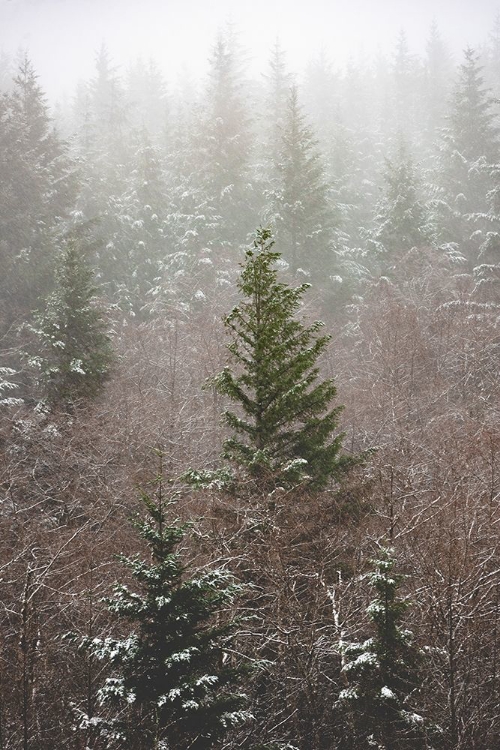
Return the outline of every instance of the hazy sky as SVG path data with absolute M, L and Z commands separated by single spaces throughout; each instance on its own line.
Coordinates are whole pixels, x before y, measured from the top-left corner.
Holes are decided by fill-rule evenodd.
M 411 48 L 417 52 L 422 51 L 433 17 L 453 51 L 458 52 L 468 44 L 475 46 L 486 38 L 500 9 L 500 0 L 245 0 L 81 0 L 0 0 L 0 50 L 12 54 L 21 47 L 28 49 L 45 89 L 53 96 L 72 89 L 76 79 L 89 76 L 92 72 L 96 50 L 105 42 L 114 60 L 121 65 L 138 56 L 157 58 L 169 80 L 173 80 L 180 67 L 185 63 L 195 75 L 203 70 L 218 27 L 231 20 L 241 32 L 241 41 L 249 52 L 254 69 L 263 69 L 269 56 L 269 49 L 278 35 L 291 63 L 297 70 L 322 47 L 333 62 L 340 66 L 350 57 L 392 51 L 399 29 L 405 28 Z

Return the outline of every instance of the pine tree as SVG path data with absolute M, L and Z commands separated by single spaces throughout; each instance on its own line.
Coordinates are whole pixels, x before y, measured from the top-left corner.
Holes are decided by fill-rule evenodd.
M 339 644 L 343 660 L 342 671 L 348 685 L 340 694 L 336 707 L 347 719 L 340 747 L 361 750 L 375 747 L 379 750 L 413 750 L 429 747 L 426 737 L 431 733 L 424 718 L 414 710 L 419 684 L 419 652 L 412 642 L 412 633 L 401 627 L 400 622 L 409 605 L 406 600 L 398 598 L 398 589 L 405 576 L 393 572 L 396 563 L 393 549 L 382 548 L 377 559 L 371 561 L 375 570 L 367 576 L 370 584 L 375 590 L 376 597 L 370 604 L 367 611 L 375 631 L 374 636 L 361 643 Z
M 257 234 L 253 249 L 248 250 L 238 286 L 244 300 L 227 316 L 225 323 L 233 339 L 228 348 L 237 366 L 236 372 L 228 367 L 214 380 L 217 389 L 240 407 L 240 414 L 229 410 L 223 416 L 235 435 L 225 442 L 225 455 L 264 481 L 273 484 L 292 484 L 300 480 L 315 488 L 324 487 L 331 478 L 339 478 L 354 460 L 340 454 L 343 435 L 337 433 L 340 406 L 330 408 L 337 392 L 332 379 L 320 380 L 318 361 L 331 337 L 318 333 L 323 324 L 318 321 L 307 327 L 295 317 L 308 284 L 293 288 L 279 281 L 274 266 L 281 256 L 273 251 L 270 230 L 260 229 Z
M 100 311 L 95 303 L 96 291 L 93 281 L 93 274 L 78 242 L 72 239 L 63 250 L 57 272 L 57 283 L 55 291 L 48 298 L 45 310 L 37 315 L 35 329 L 38 339 L 38 351 L 36 356 L 31 358 L 31 363 L 39 367 L 41 384 L 50 402 L 60 404 L 74 404 L 81 400 L 97 395 L 108 375 L 112 359 L 111 343 Z
M 272 203 L 272 219 L 276 229 L 276 236 L 283 249 L 283 258 L 288 262 L 294 274 L 300 268 L 315 280 L 323 279 L 336 271 L 336 259 L 333 245 L 334 217 L 329 201 L 329 187 L 326 181 L 320 155 L 311 129 L 306 123 L 298 101 L 297 88 L 291 87 L 285 117 L 275 187 L 269 192 Z
M 134 590 L 118 583 L 108 606 L 119 620 L 134 627 L 128 636 L 120 639 L 108 638 L 84 643 L 93 653 L 109 663 L 115 675 L 108 678 L 100 693 L 101 704 L 116 711 L 116 718 L 110 721 L 102 720 L 100 724 L 108 742 L 107 747 L 145 748 L 187 750 L 207 750 L 215 745 L 229 730 L 245 721 L 249 715 L 245 709 L 246 696 L 237 688 L 247 669 L 227 653 L 237 624 L 227 611 L 240 589 L 223 569 L 205 569 L 190 577 L 177 548 L 185 536 L 188 526 L 168 521 L 167 514 L 174 502 L 163 503 L 160 484 L 157 500 L 142 496 L 148 517 L 136 523 L 140 536 L 149 546 L 151 562 L 138 558 L 121 557 L 122 561 L 130 571 L 135 584 Z

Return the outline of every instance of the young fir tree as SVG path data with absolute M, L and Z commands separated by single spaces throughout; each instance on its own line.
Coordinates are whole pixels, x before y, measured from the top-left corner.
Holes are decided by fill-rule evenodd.
M 95 304 L 96 289 L 93 282 L 93 273 L 87 262 L 78 242 L 71 240 L 63 251 L 57 273 L 57 283 L 55 291 L 48 298 L 45 310 L 37 315 L 35 329 L 39 342 L 39 353 L 31 361 L 40 368 L 40 379 L 50 402 L 60 404 L 73 404 L 82 399 L 96 396 L 107 378 L 112 360 L 111 344 L 101 312 Z
M 174 503 L 162 503 L 161 488 L 156 501 L 143 495 L 147 518 L 136 523 L 140 535 L 150 548 L 151 560 L 122 557 L 122 561 L 129 569 L 136 585 L 134 591 L 125 585 L 115 585 L 115 596 L 108 601 L 110 610 L 121 620 L 134 626 L 129 635 L 120 639 L 93 640 L 82 644 L 101 659 L 108 661 L 113 672 L 100 692 L 100 704 L 116 711 L 114 719 L 96 721 L 107 740 L 106 748 L 130 748 L 163 750 L 209 750 L 232 728 L 247 720 L 246 696 L 237 688 L 247 669 L 227 654 L 235 629 L 235 620 L 226 612 L 240 589 L 223 569 L 206 569 L 189 578 L 178 548 L 189 526 L 168 522 L 167 511 Z
M 281 254 L 272 251 L 273 243 L 269 229 L 259 229 L 253 249 L 248 250 L 238 286 L 244 300 L 227 316 L 225 323 L 233 338 L 228 348 L 237 366 L 236 371 L 227 366 L 215 380 L 216 388 L 239 406 L 239 412 L 225 411 L 225 420 L 235 434 L 225 442 L 225 456 L 271 484 L 290 484 L 302 480 L 312 487 L 321 489 L 332 478 L 338 478 L 355 460 L 340 454 L 343 435 L 337 432 L 341 406 L 330 407 L 337 393 L 332 379 L 320 380 L 318 360 L 328 344 L 331 336 L 318 333 L 323 324 L 319 321 L 307 326 L 295 317 L 309 284 L 293 288 L 279 281 L 274 266 Z
M 393 550 L 382 547 L 378 558 L 372 561 L 375 570 L 367 577 L 377 596 L 370 604 L 367 611 L 375 631 L 374 636 L 361 643 L 339 644 L 343 660 L 342 672 L 348 685 L 340 694 L 336 707 L 344 718 L 344 729 L 340 746 L 344 750 L 368 750 L 373 747 L 382 750 L 414 750 L 432 747 L 428 742 L 432 732 L 424 718 L 414 710 L 419 688 L 419 650 L 413 645 L 411 632 L 402 628 L 400 622 L 409 605 L 406 600 L 398 598 L 398 589 L 405 576 L 394 572 L 395 562 Z

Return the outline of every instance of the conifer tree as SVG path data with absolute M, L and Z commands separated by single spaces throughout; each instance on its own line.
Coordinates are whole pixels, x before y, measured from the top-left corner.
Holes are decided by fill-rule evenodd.
M 225 442 L 225 455 L 257 476 L 276 484 L 293 483 L 302 479 L 315 488 L 324 487 L 331 478 L 339 478 L 354 460 L 340 454 L 343 435 L 338 433 L 338 421 L 342 406 L 331 407 L 337 393 L 333 379 L 320 379 L 318 361 L 328 344 L 331 336 L 318 334 L 323 324 L 318 321 L 306 327 L 296 316 L 308 284 L 293 288 L 279 281 L 275 265 L 281 254 L 272 251 L 273 243 L 269 229 L 259 229 L 252 249 L 248 250 L 238 286 L 244 300 L 227 316 L 225 323 L 233 339 L 228 348 L 236 365 L 235 371 L 228 366 L 215 380 L 215 386 L 241 408 L 239 412 L 227 411 L 224 416 L 234 435 Z
M 159 68 L 154 60 L 150 59 L 146 62 L 139 57 L 128 69 L 126 82 L 127 114 L 131 125 L 139 129 L 146 128 L 156 142 L 162 137 L 167 125 L 168 107 L 167 87 Z
M 275 177 L 281 149 L 281 142 L 288 96 L 291 80 L 291 75 L 287 70 L 285 54 L 278 39 L 273 46 L 268 68 L 268 72 L 265 76 L 266 91 L 265 110 L 265 118 L 266 132 L 265 139 L 266 152 L 265 156 L 271 178 Z
M 494 101 L 489 91 L 485 88 L 477 53 L 469 47 L 465 52 L 465 59 L 460 67 L 458 80 L 454 91 L 448 118 L 448 127 L 444 132 L 440 161 L 441 172 L 440 179 L 444 199 L 440 205 L 440 225 L 442 229 L 442 240 L 458 244 L 464 256 L 473 262 L 478 258 L 477 231 L 483 228 L 481 216 L 486 210 L 486 196 L 493 186 L 490 166 L 498 163 L 500 157 L 499 140 L 499 129 L 495 121 Z
M 160 275 L 160 267 L 167 253 L 167 241 L 165 236 L 166 218 L 169 205 L 161 150 L 152 143 L 148 133 L 144 129 L 133 139 L 135 148 L 129 162 L 130 172 L 124 193 L 115 200 L 114 208 L 116 212 L 117 225 L 113 232 L 112 241 L 115 253 L 121 260 L 114 275 L 114 282 L 121 300 L 121 306 L 129 308 L 135 314 L 140 312 L 148 300 L 148 294 L 157 282 Z
M 209 80 L 203 109 L 195 138 L 198 160 L 196 167 L 197 183 L 201 182 L 208 199 L 218 215 L 218 245 L 238 245 L 251 229 L 248 205 L 253 201 L 248 179 L 251 144 L 248 113 L 243 95 L 244 79 L 242 68 L 241 53 L 234 30 L 229 26 L 224 33 L 219 34 L 210 59 Z
M 215 745 L 229 730 L 245 721 L 249 715 L 245 709 L 246 697 L 237 687 L 247 669 L 226 653 L 234 634 L 235 621 L 228 618 L 227 610 L 240 589 L 222 569 L 205 569 L 190 577 L 177 548 L 185 536 L 188 526 L 168 521 L 167 514 L 173 504 L 162 502 L 161 485 L 157 500 L 143 495 L 147 518 L 136 523 L 140 535 L 149 547 L 151 558 L 148 562 L 138 557 L 120 559 L 131 572 L 135 590 L 117 583 L 114 595 L 108 602 L 110 610 L 123 622 L 134 627 L 128 636 L 120 639 L 93 640 L 82 644 L 111 665 L 114 675 L 108 678 L 100 693 L 101 704 L 116 711 L 116 718 L 99 722 L 110 748 L 121 747 L 146 749 L 207 750 Z
M 401 30 L 398 37 L 393 57 L 392 68 L 393 96 L 394 130 L 408 137 L 419 127 L 418 117 L 421 111 L 415 96 L 419 90 L 417 85 L 419 72 L 416 60 L 409 50 L 406 34 Z
M 62 222 L 67 218 L 76 193 L 76 183 L 73 168 L 66 145 L 62 142 L 53 128 L 45 96 L 38 82 L 38 78 L 29 59 L 24 56 L 19 66 L 10 93 L 0 97 L 0 336 L 15 322 L 31 313 L 50 290 L 54 258 L 54 239 Z
M 415 167 L 404 143 L 401 142 L 395 159 L 386 161 L 385 181 L 386 187 L 375 218 L 376 227 L 371 240 L 380 264 L 384 271 L 396 262 L 399 255 L 415 247 L 422 247 L 432 243 L 433 235 L 429 214 L 419 195 L 419 185 Z
M 0 366 L 0 406 L 12 406 L 21 404 L 22 400 L 12 395 L 12 393 L 16 391 L 17 385 L 11 381 L 11 377 L 17 373 L 13 369 Z
M 401 620 L 409 605 L 407 601 L 398 597 L 398 589 L 405 576 L 394 572 L 395 562 L 393 549 L 382 548 L 377 559 L 371 561 L 374 569 L 368 576 L 369 584 L 375 589 L 376 597 L 370 604 L 367 611 L 375 631 L 374 636 L 361 643 L 340 644 L 340 649 L 343 659 L 342 670 L 348 685 L 340 694 L 337 707 L 347 718 L 341 744 L 342 749 L 364 750 L 375 747 L 381 750 L 413 750 L 430 747 L 426 739 L 430 734 L 430 729 L 421 715 L 414 710 L 419 684 L 419 650 L 413 645 L 411 632 L 401 627 Z
M 300 106 L 296 87 L 291 87 L 284 120 L 275 187 L 270 193 L 277 238 L 283 249 L 283 258 L 288 262 L 293 273 L 301 268 L 314 279 L 318 280 L 335 272 L 336 260 L 333 244 L 334 217 L 329 201 L 329 187 L 326 181 L 320 155 L 311 129 L 306 123 Z
M 423 88 L 425 110 L 424 137 L 429 148 L 433 146 L 438 130 L 443 127 L 448 93 L 452 70 L 451 56 L 443 40 L 435 21 L 431 25 L 426 47 L 426 54 L 424 62 L 424 90 Z
M 39 353 L 30 360 L 40 369 L 40 380 L 50 402 L 62 404 L 73 404 L 80 400 L 97 395 L 108 375 L 112 359 L 111 341 L 105 330 L 105 324 L 101 312 L 95 304 L 96 290 L 93 281 L 93 274 L 78 242 L 72 239 L 63 250 L 57 274 L 57 283 L 55 291 L 48 298 L 45 310 L 37 315 L 35 330 L 38 336 Z

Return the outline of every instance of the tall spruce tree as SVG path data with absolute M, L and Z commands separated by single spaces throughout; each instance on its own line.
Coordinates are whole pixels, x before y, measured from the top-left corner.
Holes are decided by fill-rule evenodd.
M 342 434 L 338 433 L 338 421 L 342 406 L 330 407 L 337 393 L 333 380 L 320 378 L 318 360 L 328 345 L 330 335 L 318 335 L 323 323 L 317 321 L 308 327 L 295 317 L 309 284 L 293 288 L 279 281 L 275 265 L 281 254 L 272 251 L 273 243 L 269 229 L 259 229 L 253 248 L 248 250 L 238 286 L 243 298 L 226 319 L 225 324 L 233 339 L 228 348 L 236 365 L 235 371 L 228 366 L 214 381 L 218 390 L 239 406 L 239 412 L 225 411 L 225 420 L 235 434 L 225 442 L 225 456 L 272 485 L 287 484 L 303 481 L 313 488 L 322 488 L 332 478 L 339 478 L 354 460 L 341 454 Z
M 54 130 L 45 96 L 38 82 L 38 78 L 29 59 L 25 57 L 21 60 L 10 93 L 0 97 L 0 336 L 33 311 L 50 290 L 54 263 L 54 240 L 68 216 L 76 194 L 76 184 L 73 165 L 69 157 L 67 148 Z
M 333 245 L 335 221 L 333 211 L 329 201 L 329 187 L 326 181 L 322 162 L 312 130 L 306 123 L 298 99 L 297 87 L 290 88 L 284 121 L 275 186 L 270 192 L 272 207 L 272 219 L 276 228 L 276 235 L 283 249 L 283 258 L 288 262 L 293 273 L 300 268 L 316 280 L 323 279 L 336 271 L 336 258 Z
M 218 223 L 216 240 L 218 246 L 238 246 L 251 230 L 249 206 L 254 199 L 249 183 L 249 159 L 252 146 L 247 108 L 243 94 L 245 82 L 240 50 L 234 30 L 230 25 L 223 33 L 219 33 L 210 58 L 209 79 L 203 108 L 195 140 L 198 162 L 195 167 L 197 184 L 201 183 L 209 201 L 218 215 Z
M 343 659 L 342 671 L 348 686 L 341 691 L 337 706 L 346 720 L 340 746 L 344 750 L 368 750 L 373 747 L 382 750 L 421 750 L 432 747 L 428 742 L 433 732 L 422 715 L 414 709 L 418 694 L 420 653 L 413 643 L 411 632 L 401 627 L 401 620 L 409 605 L 407 601 L 398 597 L 398 590 L 405 576 L 394 572 L 396 561 L 392 549 L 382 548 L 377 559 L 371 561 L 374 569 L 368 576 L 371 587 L 375 589 L 376 597 L 370 604 L 367 611 L 375 632 L 374 636 L 361 643 L 340 643 L 340 649 Z
M 425 118 L 423 132 L 424 141 L 428 149 L 433 149 L 435 139 L 438 132 L 444 125 L 444 121 L 446 110 L 446 105 L 453 68 L 450 54 L 434 20 L 431 26 L 426 46 L 426 55 L 424 61 L 423 94 Z
M 433 232 L 430 220 L 430 214 L 419 194 L 419 182 L 415 166 L 406 146 L 401 141 L 395 159 L 386 159 L 385 182 L 385 190 L 375 218 L 375 230 L 372 235 L 370 243 L 375 254 L 371 264 L 376 266 L 385 273 L 398 261 L 405 252 L 415 247 L 429 246 L 433 239 Z
M 491 175 L 491 165 L 497 164 L 500 158 L 499 135 L 493 99 L 485 86 L 477 54 L 469 47 L 464 53 L 465 59 L 460 67 L 448 117 L 448 127 L 444 132 L 440 160 L 440 181 L 443 191 L 443 200 L 440 204 L 439 222 L 442 229 L 442 240 L 457 243 L 465 256 L 473 262 L 477 259 L 478 251 L 477 240 L 481 235 L 478 231 L 484 228 L 481 216 L 487 209 L 486 196 L 493 187 Z
M 401 30 L 398 37 L 392 63 L 393 125 L 395 131 L 403 134 L 408 138 L 417 133 L 421 128 L 420 118 L 421 108 L 418 99 L 420 69 L 416 59 L 410 52 L 405 31 Z
M 39 368 L 39 378 L 44 391 L 51 403 L 73 405 L 79 401 L 97 395 L 108 375 L 112 359 L 111 344 L 101 312 L 95 304 L 96 290 L 93 280 L 93 273 L 83 253 L 79 242 L 71 240 L 63 250 L 58 268 L 56 289 L 48 298 L 45 310 L 37 315 L 35 330 L 38 337 L 37 355 L 30 360 Z
M 144 749 L 208 750 L 227 734 L 229 730 L 247 720 L 246 697 L 238 687 L 247 668 L 227 654 L 237 624 L 229 615 L 228 609 L 240 589 L 222 569 L 205 569 L 190 577 L 177 548 L 185 536 L 188 526 L 168 521 L 167 514 L 174 502 L 163 503 L 160 489 L 156 500 L 143 495 L 147 518 L 136 523 L 140 536 L 148 545 L 151 557 L 148 562 L 138 557 L 122 557 L 122 562 L 131 571 L 135 590 L 121 584 L 115 586 L 114 596 L 108 602 L 111 611 L 125 623 L 133 626 L 133 630 L 124 638 L 95 639 L 82 645 L 109 664 L 114 674 L 108 678 L 100 693 L 101 704 L 115 712 L 116 717 L 98 722 L 110 748 Z
M 289 90 L 291 83 L 291 75 L 287 70 L 285 54 L 278 39 L 273 46 L 268 68 L 268 72 L 265 76 L 265 83 L 266 93 L 264 118 L 265 126 L 265 135 L 263 139 L 265 147 L 265 162 L 271 179 L 275 177 L 280 154 L 282 134 Z

